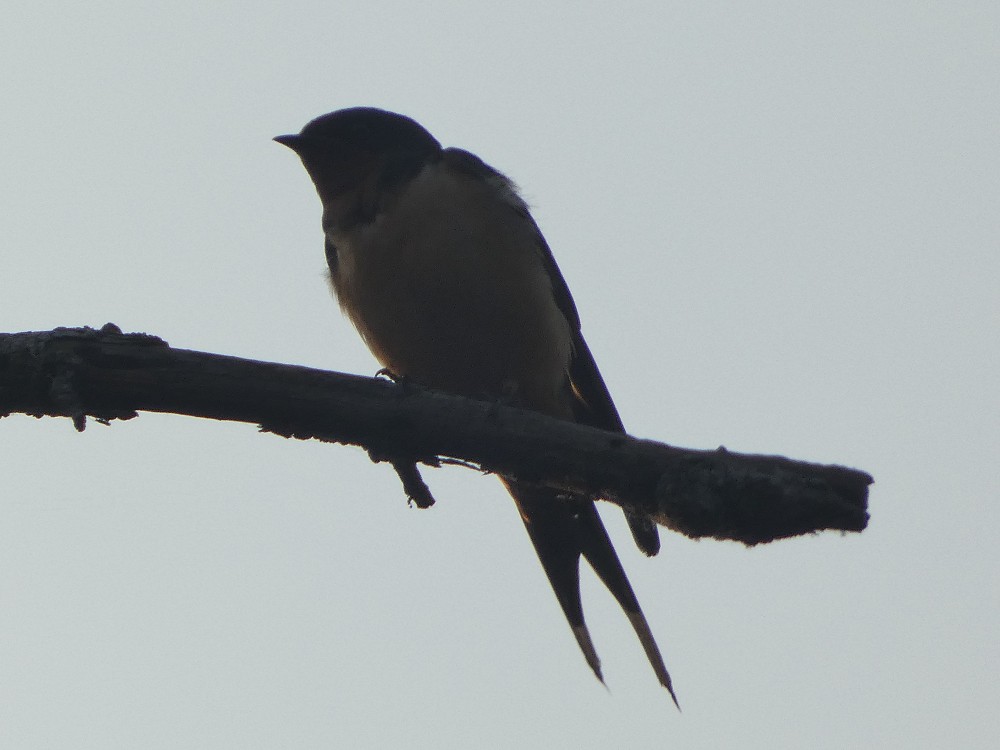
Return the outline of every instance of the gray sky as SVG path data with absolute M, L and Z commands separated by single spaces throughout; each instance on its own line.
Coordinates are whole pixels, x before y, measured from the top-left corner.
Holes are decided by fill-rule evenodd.
M 0 500 L 0 746 L 14 748 L 639 747 L 994 748 L 998 732 L 998 544 L 1000 193 L 1000 12 L 995 2 L 488 3 L 185 3 L 38 3 L 7 8 L 1 34 L 2 331 L 107 323 L 160 335 L 175 346 L 361 373 L 376 367 L 324 287 L 319 200 L 296 158 L 269 139 L 332 109 L 368 103 L 414 116 L 444 143 L 469 148 L 520 182 L 574 292 L 588 339 L 631 432 L 678 445 L 770 453 L 856 466 L 874 474 L 871 529 L 849 537 L 827 534 L 755 548 L 666 536 L 660 557 L 647 561 L 631 548 L 619 513 L 604 513 L 673 675 L 684 712 L 678 715 L 651 674 L 623 616 L 588 572 L 583 596 L 611 693 L 589 676 L 511 504 L 494 479 L 455 469 L 426 472 L 440 503 L 424 513 L 406 507 L 394 475 L 355 449 L 280 440 L 245 426 L 153 415 L 76 435 L 68 422 L 14 416 L 0 422 L 5 488 Z

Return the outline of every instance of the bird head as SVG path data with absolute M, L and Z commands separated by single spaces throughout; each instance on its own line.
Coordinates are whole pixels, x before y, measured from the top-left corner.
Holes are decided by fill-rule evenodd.
M 428 160 L 441 151 L 441 145 L 430 133 L 415 121 L 402 115 L 371 107 L 358 107 L 335 111 L 312 120 L 298 134 L 277 136 L 273 140 L 292 149 L 301 159 L 324 203 L 357 189 L 376 174 L 380 183 L 414 175 Z

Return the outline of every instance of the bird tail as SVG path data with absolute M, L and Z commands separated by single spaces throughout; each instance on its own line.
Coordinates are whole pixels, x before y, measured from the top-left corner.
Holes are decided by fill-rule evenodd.
M 504 483 L 514 499 L 534 547 L 586 661 L 600 681 L 604 682 L 599 659 L 584 619 L 579 582 L 579 560 L 582 554 L 625 612 L 661 685 L 666 688 L 679 708 L 669 675 L 652 633 L 592 500 L 580 497 L 561 497 L 556 490 L 504 479 Z

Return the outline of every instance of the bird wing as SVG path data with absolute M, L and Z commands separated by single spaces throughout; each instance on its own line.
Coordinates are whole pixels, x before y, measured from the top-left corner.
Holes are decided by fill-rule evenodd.
M 579 558 L 585 558 L 625 612 L 658 679 L 677 704 L 670 678 L 650 628 L 595 506 L 593 498 L 580 495 L 568 496 L 552 488 L 501 478 L 514 500 L 541 563 L 587 662 L 597 677 L 603 682 L 599 660 L 584 619 L 579 582 Z M 457 149 L 446 149 L 444 155 L 451 167 L 493 183 L 506 197 L 512 208 L 530 223 L 558 307 L 570 325 L 573 338 L 573 351 L 567 374 L 567 389 L 574 400 L 574 414 L 578 422 L 613 431 L 624 432 L 624 427 L 591 353 L 581 333 L 579 316 L 568 287 L 541 232 L 512 182 L 474 155 Z M 625 512 L 637 543 L 646 554 L 655 554 L 659 546 L 657 529 L 650 519 L 633 516 Z

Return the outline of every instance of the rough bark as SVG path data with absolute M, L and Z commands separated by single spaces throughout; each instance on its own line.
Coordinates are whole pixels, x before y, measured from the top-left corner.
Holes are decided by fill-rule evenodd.
M 412 462 L 434 465 L 450 461 L 576 492 L 584 492 L 649 515 L 659 523 L 688 536 L 736 540 L 750 545 L 822 530 L 862 531 L 867 523 L 868 474 L 844 467 L 809 463 L 779 457 L 684 449 L 564 422 L 495 403 L 481 402 L 423 389 L 412 384 L 172 348 L 154 335 L 124 334 L 111 323 L 100 330 L 81 328 L 0 335 L 0 417 L 16 412 L 32 415 L 69 417 L 80 431 L 89 417 L 105 422 L 136 417 L 143 410 L 259 424 L 264 431 L 301 439 L 316 439 L 364 447 L 375 461 L 389 461 L 402 478 L 408 495 L 422 507 L 434 502 Z

